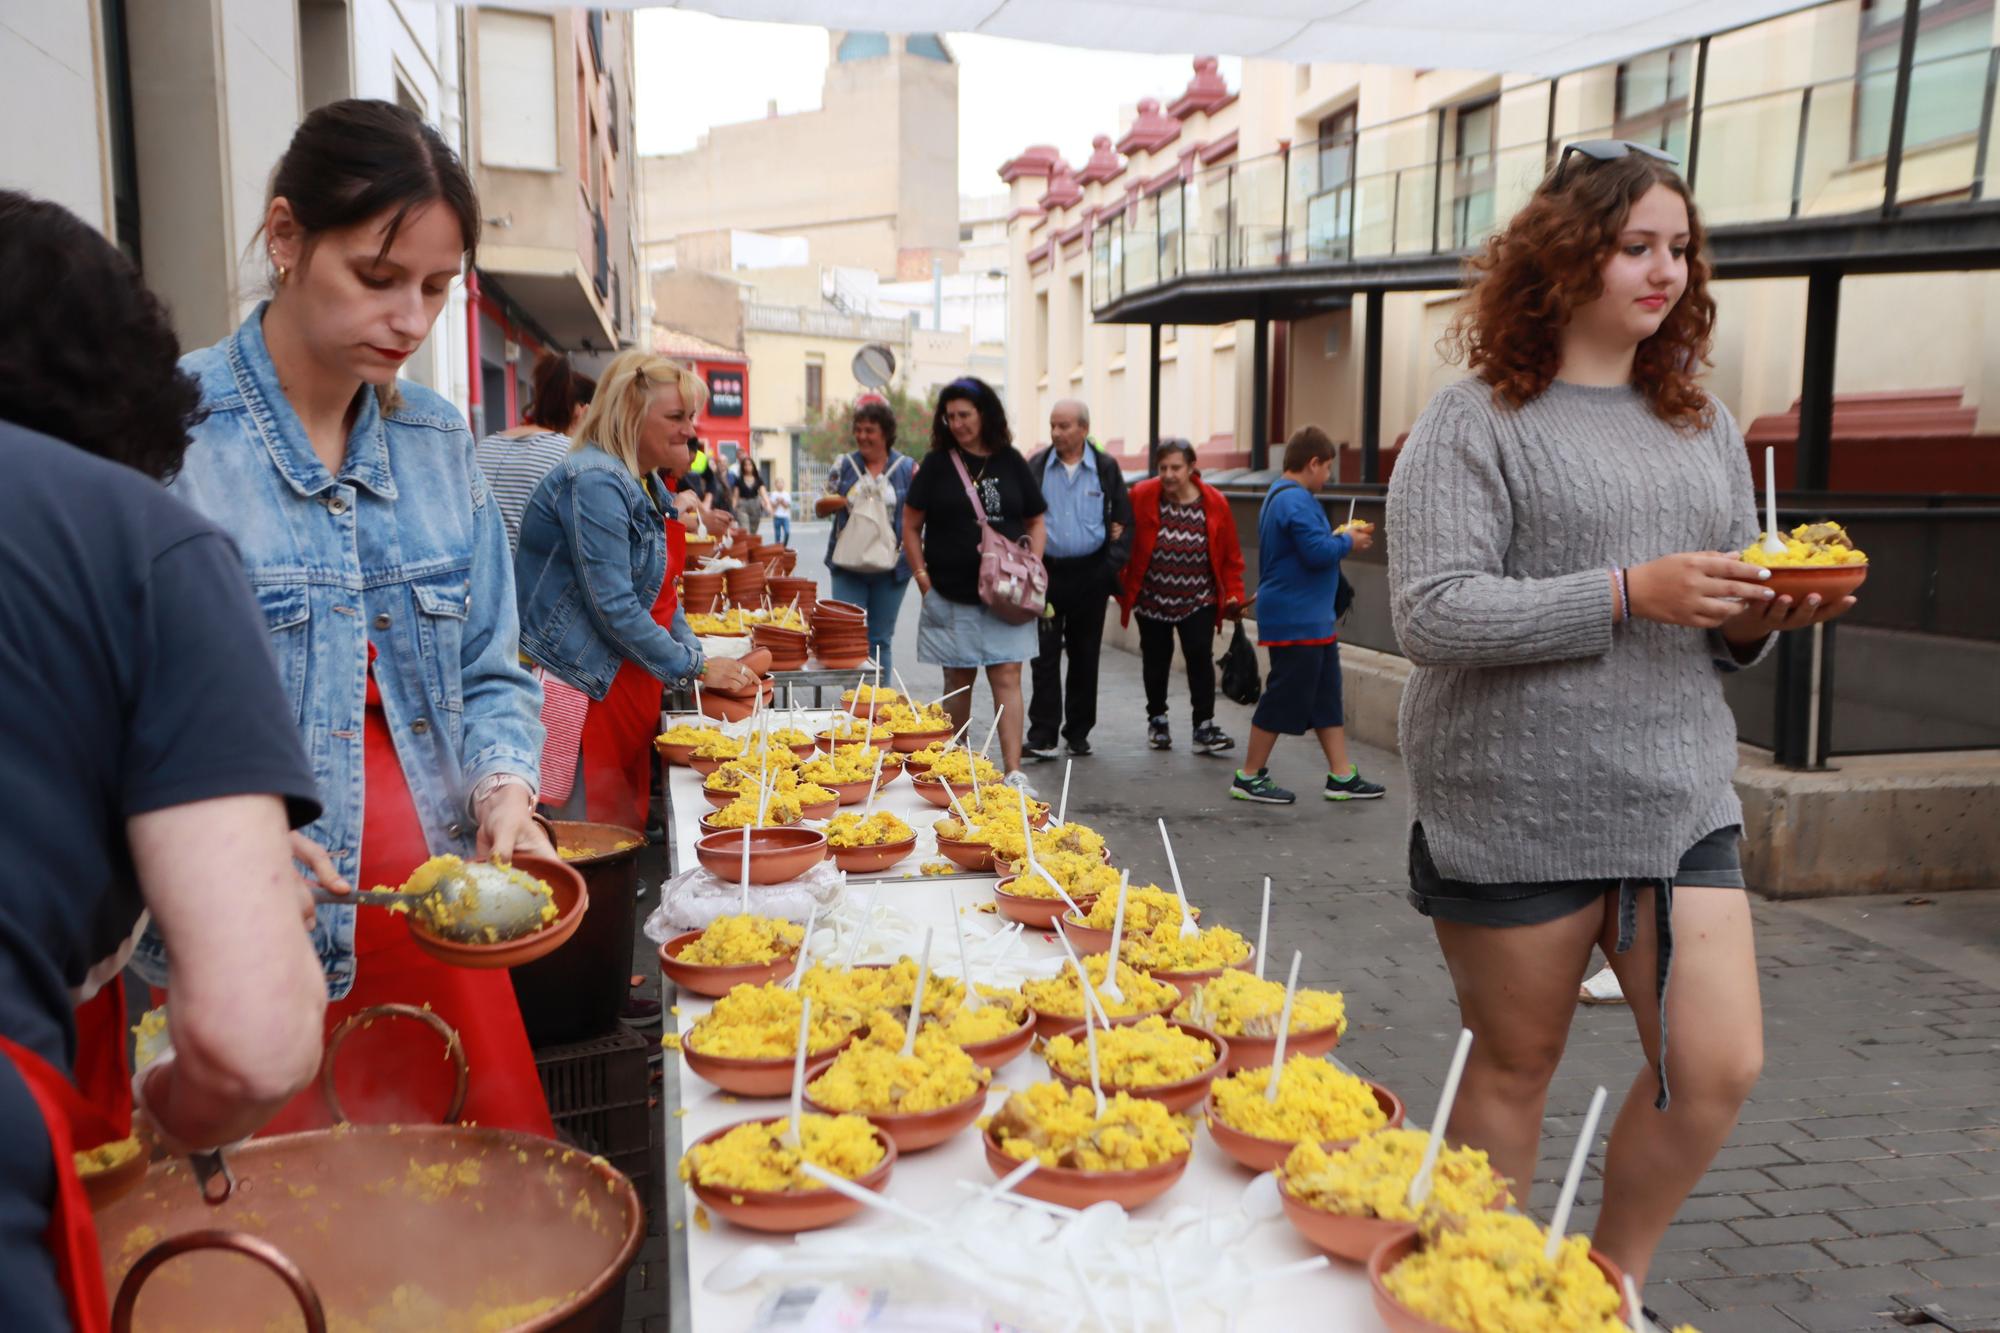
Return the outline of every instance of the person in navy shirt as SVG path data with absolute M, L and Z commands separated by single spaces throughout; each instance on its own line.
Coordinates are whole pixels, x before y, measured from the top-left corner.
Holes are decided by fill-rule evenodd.
M 1271 672 L 1253 717 L 1245 768 L 1237 770 L 1229 791 L 1236 800 L 1290 805 L 1297 797 L 1270 779 L 1267 762 L 1279 736 L 1314 732 L 1328 764 L 1324 798 L 1336 801 L 1381 798 L 1385 789 L 1364 779 L 1349 759 L 1345 741 L 1335 608 L 1342 559 L 1354 549 L 1367 549 L 1373 540 L 1367 528 L 1334 531 L 1316 495 L 1331 475 L 1336 449 L 1322 429 L 1308 424 L 1289 438 L 1283 457 L 1283 474 L 1268 490 L 1259 519 L 1258 643 L 1268 650 Z

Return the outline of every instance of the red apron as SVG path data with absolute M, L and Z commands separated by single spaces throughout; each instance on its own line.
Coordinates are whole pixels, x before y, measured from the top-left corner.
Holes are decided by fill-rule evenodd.
M 659 730 L 664 685 L 643 667 L 629 660 L 623 662 L 604 699 L 590 704 L 584 721 L 579 772 L 585 784 L 585 818 L 641 830 L 647 827 L 651 795 L 652 743 Z M 677 581 L 684 569 L 687 531 L 675 518 L 664 520 L 667 548 L 667 571 L 651 614 L 662 628 L 669 627 L 677 607 Z
M 347 998 L 327 1006 L 326 1033 L 350 1015 L 376 1004 L 401 1003 L 430 1008 L 459 1033 L 471 1071 L 462 1121 L 553 1137 L 553 1127 L 508 972 L 460 968 L 434 959 L 415 946 L 404 918 L 386 911 L 358 909 L 356 931 L 356 981 Z M 408 1020 L 380 1020 L 348 1035 L 338 1056 L 336 1088 L 346 1114 L 359 1123 L 437 1123 L 450 1102 L 455 1070 L 431 1028 Z M 363 851 L 356 888 L 399 884 L 430 855 L 408 784 L 397 756 L 372 668 L 376 650 L 371 643 L 365 727 L 365 794 Z M 331 1126 L 333 1120 L 316 1081 L 290 1101 L 259 1134 L 271 1135 Z
M 129 1134 L 129 1105 L 122 1130 L 110 1115 L 84 1099 L 66 1076 L 38 1055 L 0 1035 L 0 1058 L 10 1059 L 41 1114 L 55 1166 L 56 1186 L 46 1240 L 76 1333 L 102 1333 L 109 1328 L 109 1311 L 93 1215 L 72 1158 L 75 1151 L 124 1138 Z

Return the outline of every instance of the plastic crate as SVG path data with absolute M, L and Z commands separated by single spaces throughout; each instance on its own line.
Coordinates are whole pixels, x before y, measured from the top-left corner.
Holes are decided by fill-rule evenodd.
M 660 1178 L 659 1111 L 649 1103 L 648 1039 L 623 1027 L 605 1036 L 563 1046 L 546 1047 L 536 1052 L 537 1069 L 557 1134 L 588 1153 L 605 1157 L 612 1165 L 631 1178 L 650 1219 L 660 1215 L 656 1193 Z

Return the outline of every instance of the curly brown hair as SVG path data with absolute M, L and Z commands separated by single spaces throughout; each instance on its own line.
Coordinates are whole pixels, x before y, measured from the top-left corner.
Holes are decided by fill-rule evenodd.
M 1581 156 L 1547 176 L 1526 205 L 1467 263 L 1471 290 L 1444 339 L 1444 350 L 1490 384 L 1497 401 L 1516 409 L 1542 394 L 1556 377 L 1561 359 L 1560 334 L 1573 310 L 1602 294 L 1601 269 L 1614 250 L 1633 204 L 1656 184 L 1672 190 L 1685 201 L 1689 220 L 1686 289 L 1655 333 L 1637 346 L 1631 378 L 1660 419 L 1684 429 L 1696 429 L 1710 420 L 1710 399 L 1696 378 L 1711 352 L 1716 309 L 1708 287 L 1710 268 L 1705 251 L 1705 231 L 1685 181 L 1668 163 L 1634 152 L 1605 162 Z

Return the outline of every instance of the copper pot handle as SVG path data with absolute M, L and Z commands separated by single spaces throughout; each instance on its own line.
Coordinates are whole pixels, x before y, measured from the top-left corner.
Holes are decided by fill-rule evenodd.
M 131 1333 L 135 1308 L 141 1287 L 157 1268 L 184 1253 L 204 1249 L 218 1249 L 238 1252 L 264 1265 L 284 1282 L 304 1315 L 306 1333 L 328 1333 L 323 1304 L 309 1278 L 281 1250 L 263 1240 L 242 1232 L 222 1229 L 204 1229 L 169 1237 L 148 1249 L 130 1269 L 118 1287 L 111 1319 L 112 1333 Z
M 335 1090 L 335 1069 L 337 1053 L 347 1034 L 358 1025 L 363 1025 L 377 1018 L 409 1018 L 424 1023 L 433 1029 L 446 1044 L 447 1055 L 454 1063 L 456 1080 L 453 1096 L 441 1124 L 458 1124 L 467 1096 L 469 1068 L 463 1045 L 456 1031 L 432 1010 L 405 1004 L 382 1004 L 363 1009 L 341 1022 L 329 1037 L 321 1065 L 319 1082 L 321 1093 L 336 1123 L 351 1123 L 340 1103 Z

